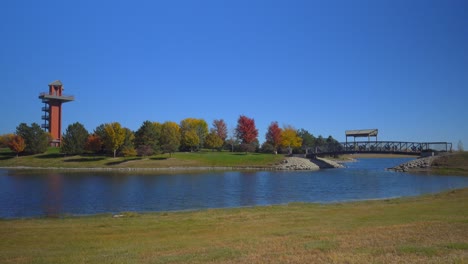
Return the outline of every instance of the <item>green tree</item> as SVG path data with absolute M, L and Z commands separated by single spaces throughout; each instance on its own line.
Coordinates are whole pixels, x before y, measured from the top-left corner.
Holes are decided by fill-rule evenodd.
M 205 146 L 208 148 L 213 150 L 214 152 L 214 149 L 220 149 L 223 145 L 224 142 L 223 141 L 218 135 L 216 132 L 217 131 L 211 131 L 207 136 L 205 142 Z
M 301 129 L 297 131 L 297 135 L 302 138 L 302 148 L 304 149 L 313 148 L 315 144 L 315 137 L 308 131 L 304 129 Z
M 104 140 L 104 144 L 106 147 L 106 149 L 111 150 L 113 153 L 114 158 L 116 157 L 116 153 L 119 148 L 121 147 L 124 142 L 126 134 L 126 133 L 125 129 L 121 127 L 121 125 L 117 122 L 113 122 L 115 123 L 106 124 L 104 127 L 105 135 Z
M 62 141 L 61 152 L 72 155 L 81 154 L 85 151 L 86 144 L 89 134 L 88 132 L 82 124 L 78 122 L 71 124 L 67 127 L 66 131 L 62 137 Z
M 30 127 L 26 123 L 21 123 L 16 129 L 16 134 L 22 137 L 25 141 L 26 147 L 24 151 L 29 154 L 35 154 L 42 153 L 46 152 L 48 147 L 51 140 L 51 135 L 41 129 L 41 127 L 36 123 L 32 123 Z
M 145 154 L 151 155 L 156 152 L 160 151 L 160 145 L 159 141 L 160 141 L 161 126 L 155 122 L 145 121 L 141 126 L 135 133 L 135 147 L 138 149 L 146 149 Z
M 169 153 L 171 157 L 173 153 L 179 149 L 180 145 L 181 137 L 180 128 L 178 124 L 174 122 L 166 122 L 162 124 L 161 129 L 161 147 L 164 153 Z

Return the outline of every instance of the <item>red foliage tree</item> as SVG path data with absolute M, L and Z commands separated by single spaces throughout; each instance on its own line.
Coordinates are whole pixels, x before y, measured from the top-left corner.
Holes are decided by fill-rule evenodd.
M 213 123 L 213 130 L 217 135 L 218 137 L 222 139 L 223 142 L 225 142 L 228 133 L 227 126 L 223 119 L 218 119 L 220 120 L 214 120 Z
M 236 136 L 241 140 L 243 144 L 250 144 L 254 142 L 257 139 L 258 135 L 258 131 L 256 128 L 254 119 L 249 118 L 243 115 L 241 115 L 238 120 L 238 123 L 236 129 Z
M 279 127 L 277 122 L 272 122 L 268 128 L 268 130 L 265 137 L 267 142 L 273 146 L 275 154 L 277 154 L 277 148 L 280 146 L 281 142 L 281 137 L 282 129 Z

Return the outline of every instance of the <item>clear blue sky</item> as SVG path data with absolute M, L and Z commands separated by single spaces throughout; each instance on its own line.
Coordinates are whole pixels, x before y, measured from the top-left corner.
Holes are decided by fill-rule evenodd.
M 306 129 L 315 135 L 332 136 L 343 141 L 346 129 L 379 128 L 379 139 L 407 141 L 452 141 L 455 147 L 460 139 L 468 149 L 468 0 L 310 1 L 242 1 L 30 1 L 3 1 L 0 5 L 0 75 L 2 116 L 0 126 L 0 134 L 14 132 L 18 123 L 41 123 L 41 103 L 37 96 L 48 89 L 47 84 L 58 79 L 64 83 L 65 93 L 76 96 L 76 101 L 64 105 L 63 126 L 79 121 L 90 131 L 102 123 L 117 121 L 134 131 L 145 121 L 179 121 L 188 117 L 204 118 L 209 124 L 215 119 L 224 118 L 230 128 L 234 128 L 238 117 L 243 114 L 255 119 L 262 143 L 267 127 L 271 121 Z

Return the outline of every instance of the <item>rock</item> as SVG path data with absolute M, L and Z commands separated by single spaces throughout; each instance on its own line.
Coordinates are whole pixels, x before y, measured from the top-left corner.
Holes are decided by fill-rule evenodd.
M 430 157 L 419 158 L 399 165 L 392 168 L 388 168 L 387 170 L 401 172 L 407 172 L 411 170 L 423 169 L 431 167 L 432 164 L 434 160 L 435 160 L 439 157 L 437 156 L 428 156 Z
M 308 159 L 295 157 L 287 157 L 279 164 L 274 167 L 278 170 L 318 170 L 321 168 L 320 167 L 313 163 Z

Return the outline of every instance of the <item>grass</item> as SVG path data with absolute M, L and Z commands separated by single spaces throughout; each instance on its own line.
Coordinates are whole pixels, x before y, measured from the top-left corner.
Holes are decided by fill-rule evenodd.
M 468 176 L 468 152 L 461 152 L 450 155 L 441 157 L 432 163 L 432 167 L 430 172 L 443 175 L 463 175 Z
M 326 205 L 298 203 L 276 206 L 205 210 L 201 211 L 141 214 L 135 213 L 124 213 L 118 218 L 107 215 L 50 219 L 41 218 L 35 219 L 0 220 L 0 263 L 7 263 L 467 263 L 468 256 L 468 188 L 434 195 L 411 198 Z
M 285 156 L 279 155 L 252 153 L 242 153 L 220 152 L 204 151 L 189 153 L 185 153 L 181 152 L 172 154 L 156 155 L 149 157 L 119 157 L 115 158 L 106 156 L 96 155 L 86 155 L 66 156 L 60 153 L 58 148 L 50 148 L 46 153 L 36 155 L 15 157 L 14 153 L 6 149 L 0 149 L 0 167 L 17 167 L 21 166 L 36 167 L 89 168 L 158 168 L 181 167 L 234 167 L 238 168 L 247 167 L 269 167 L 281 161 Z

